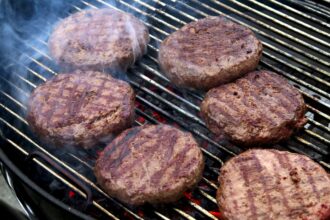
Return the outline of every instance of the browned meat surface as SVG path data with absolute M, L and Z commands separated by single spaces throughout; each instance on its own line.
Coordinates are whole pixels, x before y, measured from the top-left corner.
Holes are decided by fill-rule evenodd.
M 55 28 L 50 37 L 49 44 L 50 53 L 55 60 L 62 66 L 72 68 L 102 70 L 106 68 L 126 70 L 128 66 L 132 64 L 146 52 L 146 47 L 149 40 L 148 30 L 143 23 L 133 16 L 113 9 L 108 8 L 106 9 L 96 9 L 81 11 L 70 16 L 61 21 Z
M 134 118 L 134 103 L 135 97 L 133 89 L 125 82 L 115 79 L 108 75 L 98 72 L 89 71 L 85 72 L 80 71 L 76 71 L 71 74 L 60 74 L 43 84 L 39 86 L 33 91 L 28 104 L 28 113 L 27 118 L 31 127 L 46 143 L 51 143 L 58 145 L 80 146 L 86 148 L 92 147 L 97 143 L 103 141 L 109 141 L 113 135 L 131 126 Z
M 201 111 L 202 117 L 205 121 L 208 128 L 217 135 L 225 134 L 230 140 L 240 145 L 253 146 L 275 143 L 289 138 L 294 131 L 300 128 L 305 124 L 307 120 L 304 115 L 306 107 L 302 96 L 297 89 L 292 86 L 283 78 L 276 74 L 269 71 L 256 71 L 248 74 L 232 83 L 220 86 L 209 91 L 206 96 L 201 105 Z
M 251 30 L 220 16 L 218 17 L 208 17 L 188 24 L 172 34 L 163 41 L 160 47 L 159 56 L 159 62 L 162 70 L 171 81 L 178 86 L 206 90 L 219 85 L 230 82 L 255 69 L 260 59 L 262 52 L 262 45 Z
M 98 159 L 95 166 L 94 171 L 98 182 L 107 193 L 128 204 L 139 205 L 145 203 L 165 203 L 174 201 L 180 198 L 185 190 L 190 189 L 198 183 L 201 178 L 204 166 L 204 162 L 202 153 L 196 142 L 191 134 L 167 125 L 149 125 L 145 126 L 132 128 L 125 131 L 106 147 Z
M 284 151 L 253 149 L 245 152 L 231 159 L 221 168 L 221 172 L 219 177 L 220 187 L 217 193 L 217 200 L 224 219 L 229 220 L 330 220 L 330 178 L 326 171 L 318 164 L 305 156 Z

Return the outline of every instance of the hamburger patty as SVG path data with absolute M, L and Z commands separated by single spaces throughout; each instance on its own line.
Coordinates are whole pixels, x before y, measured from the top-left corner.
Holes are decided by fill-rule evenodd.
M 114 141 L 105 148 L 96 162 L 94 172 L 98 182 L 109 195 L 113 196 L 126 203 L 136 205 L 140 205 L 144 203 L 166 203 L 174 201 L 180 198 L 187 189 L 190 189 L 198 183 L 202 176 L 204 165 L 203 155 L 198 145 L 191 134 L 167 125 L 147 125 L 129 129 L 120 134 Z
M 206 90 L 222 84 L 230 82 L 255 69 L 260 59 L 262 52 L 262 45 L 251 30 L 245 27 L 228 20 L 224 17 L 209 17 L 193 22 L 186 25 L 166 38 L 161 44 L 159 52 L 159 61 L 161 69 L 172 82 L 178 86 L 183 87 L 187 87 Z
M 80 71 L 76 71 L 71 74 L 60 74 L 35 89 L 31 95 L 28 105 L 28 113 L 27 118 L 31 127 L 40 137 L 48 143 L 52 143 L 58 145 L 80 146 L 86 148 L 91 147 L 100 141 L 109 141 L 113 135 L 131 126 L 134 118 L 134 103 L 135 97 L 133 89 L 125 82 L 120 80 L 115 79 L 108 75 L 98 72 L 88 71 L 84 72 Z
M 324 169 L 318 164 L 305 156 L 284 151 L 253 149 L 245 152 L 233 158 L 224 164 L 219 177 L 220 187 L 217 193 L 217 201 L 224 219 L 229 220 L 241 220 L 245 219 L 262 220 L 326 220 L 330 219 L 330 177 Z
M 302 96 L 297 89 L 292 86 L 283 78 L 276 74 L 269 71 L 256 71 L 248 74 L 232 83 L 227 84 L 210 90 L 207 94 L 201 105 L 201 116 L 205 121 L 208 128 L 217 135 L 225 134 L 230 140 L 238 144 L 248 146 L 275 143 L 289 138 L 292 133 L 303 126 L 307 120 L 304 116 L 306 107 Z
M 49 42 L 50 55 L 62 66 L 72 68 L 102 70 L 105 68 L 125 70 L 145 53 L 149 37 L 148 31 L 144 24 L 132 15 L 108 8 L 106 9 L 95 9 L 78 12 L 62 20 L 56 27 L 50 37 Z

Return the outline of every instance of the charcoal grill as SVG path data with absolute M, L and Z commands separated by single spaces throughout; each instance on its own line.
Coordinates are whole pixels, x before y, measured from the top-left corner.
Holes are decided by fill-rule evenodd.
M 264 48 L 263 56 L 258 68 L 272 70 L 285 77 L 301 91 L 307 103 L 307 112 L 308 122 L 304 129 L 289 140 L 273 147 L 307 155 L 320 164 L 329 171 L 330 167 L 330 58 L 330 2 L 326 0 L 313 1 L 309 0 L 267 0 L 263 1 L 251 0 L 199 0 L 88 0 L 64 1 L 60 4 L 50 0 L 50 4 L 39 8 L 31 6 L 35 2 L 30 0 L 25 6 L 29 8 L 28 15 L 35 9 L 46 10 L 37 20 L 29 19 L 35 15 L 19 16 L 19 13 L 26 13 L 10 1 L 3 1 L 4 12 L 1 18 L 9 24 L 5 26 L 10 31 L 4 31 L 1 60 L 0 87 L 0 141 L 1 147 L 0 154 L 6 178 L 15 191 L 30 218 L 45 216 L 50 219 L 57 219 L 64 213 L 65 218 L 130 219 L 217 219 L 222 215 L 218 211 L 215 198 L 219 168 L 229 158 L 244 150 L 224 140 L 215 138 L 206 128 L 199 116 L 199 105 L 205 93 L 175 88 L 159 70 L 157 59 L 158 46 L 165 37 L 187 23 L 211 15 L 222 15 L 253 30 L 262 41 Z M 178 202 L 162 206 L 154 206 L 130 207 L 110 197 L 99 188 L 92 173 L 92 168 L 97 154 L 103 146 L 87 151 L 80 150 L 71 152 L 51 149 L 39 141 L 30 130 L 24 116 L 26 112 L 26 100 L 33 89 L 51 77 L 57 74 L 59 70 L 47 53 L 47 38 L 54 23 L 74 12 L 89 8 L 99 8 L 108 7 L 128 12 L 140 18 L 149 28 L 151 41 L 148 47 L 148 53 L 128 71 L 126 80 L 130 82 L 137 94 L 135 126 L 146 124 L 168 123 L 193 133 L 199 142 L 206 159 L 206 166 L 203 178 L 195 190 L 189 192 Z

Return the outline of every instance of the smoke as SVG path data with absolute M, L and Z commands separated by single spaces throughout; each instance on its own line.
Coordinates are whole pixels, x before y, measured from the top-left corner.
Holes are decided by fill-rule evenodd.
M 19 46 L 20 42 L 18 41 L 32 41 L 38 37 L 42 39 L 47 38 L 46 33 L 48 33 L 52 27 L 50 24 L 52 24 L 58 20 L 58 18 L 64 16 L 63 10 L 71 1 L 64 1 L 52 0 L 48 1 L 26 0 L 4 0 L 0 2 L 0 35 L 2 39 L 1 46 L 2 51 L 6 52 L 5 56 L 11 55 L 14 51 L 12 46 L 16 46 L 16 49 L 24 49 Z M 42 30 L 42 32 L 36 30 Z
M 4 0 L 0 2 L 0 49 L 1 51 L 0 58 L 3 70 L 0 75 L 6 79 L 17 78 L 17 74 L 21 80 L 15 80 L 16 86 L 29 94 L 36 86 L 55 75 L 57 71 L 61 70 L 66 73 L 66 69 L 60 67 L 50 60 L 49 52 L 47 44 L 49 36 L 54 27 L 61 19 L 66 17 L 73 13 L 83 9 L 110 7 L 111 5 L 124 11 L 131 12 L 131 8 L 123 8 L 123 5 L 119 4 L 114 1 L 97 1 L 98 4 L 91 5 L 76 0 L 50 0 L 46 1 L 30 0 Z M 136 54 L 140 55 L 142 49 L 133 35 L 132 38 L 132 48 Z M 113 70 L 113 76 L 127 81 L 126 75 L 122 70 Z M 12 91 L 22 104 L 27 102 L 27 95 Z M 134 35 L 136 34 L 131 24 L 127 24 L 128 33 Z M 141 20 L 146 20 L 145 16 L 140 14 L 133 14 Z M 109 72 L 109 69 L 103 68 L 103 72 Z M 43 66 L 39 64 L 44 64 L 44 60 L 47 65 Z M 134 3 L 132 6 L 135 7 Z
M 26 0 L 4 0 L 0 2 L 0 52 L 1 50 L 0 58 L 3 70 L 0 74 L 0 77 L 13 83 L 17 88 L 10 89 L 9 93 L 19 101 L 26 104 L 29 93 L 39 84 L 53 75 L 41 68 L 36 66 L 33 60 L 37 61 L 44 58 L 45 53 L 47 56 L 47 48 L 42 42 L 47 42 L 48 34 L 60 17 L 65 16 L 63 8 L 67 7 L 72 1 L 64 1 L 52 0 L 48 1 Z M 41 71 L 39 77 L 37 71 Z M 31 68 L 34 64 L 36 68 Z M 33 75 L 31 70 L 35 71 Z M 34 49 L 31 48 L 32 44 Z
M 3 79 L 12 83 L 16 87 L 8 86 L 10 95 L 25 105 L 26 105 L 30 92 L 41 83 L 55 75 L 60 69 L 54 62 L 49 59 L 49 55 L 47 43 L 50 34 L 54 27 L 60 20 L 60 18 L 64 18 L 73 12 L 77 12 L 80 8 L 83 9 L 93 8 L 94 7 L 82 4 L 79 0 L 48 0 L 44 1 L 36 0 L 0 0 L 0 60 L 3 66 L 4 71 L 0 71 L 0 87 Z M 74 161 L 68 155 L 73 155 L 92 166 L 97 150 L 101 150 L 104 146 L 96 146 L 92 150 L 84 151 L 69 146 L 64 150 L 55 146 L 51 146 L 46 142 L 42 146 L 47 146 L 48 150 L 56 154 L 61 160 L 69 163 L 76 170 L 86 176 L 91 173 L 90 168 L 81 167 L 81 162 L 76 161 L 77 166 L 72 165 Z M 137 3 L 132 4 L 128 7 L 118 3 L 104 4 L 104 1 L 99 1 L 98 8 L 106 7 L 112 5 L 127 12 L 132 14 L 140 20 L 148 23 L 156 27 L 158 26 L 156 21 L 151 19 L 143 13 L 138 13 L 132 8 L 141 8 L 142 11 L 147 10 Z M 140 47 L 138 40 L 132 36 L 136 35 L 135 30 L 129 22 L 126 26 L 130 34 L 134 54 L 140 55 L 144 49 Z M 152 46 L 157 49 L 164 36 L 162 32 L 149 29 L 153 36 Z M 115 72 L 116 76 L 125 79 L 126 75 L 119 71 Z M 151 0 L 146 4 L 152 7 L 157 4 L 157 0 Z M 14 110 L 24 117 L 25 113 L 23 108 L 18 110 Z M 79 2 L 79 9 L 72 6 L 77 4 Z M 168 33 L 175 31 L 166 29 Z M 148 52 L 156 53 L 156 49 Z M 18 124 L 15 127 L 22 129 Z M 30 149 L 36 150 L 35 146 Z M 155 65 L 153 69 L 158 69 Z M 149 10 L 147 13 L 152 15 Z M 54 188 L 59 187 L 55 184 Z M 152 62 L 147 65 L 152 65 Z
M 53 77 L 58 73 L 66 71 L 57 65 L 50 57 L 47 43 L 50 34 L 59 21 L 73 13 L 77 12 L 81 9 L 90 9 L 95 7 L 76 0 L 49 0 L 45 1 L 31 0 L 0 0 L 0 60 L 2 65 L 0 67 L 0 90 L 4 90 L 12 97 L 21 103 L 26 106 L 31 92 L 40 84 Z M 133 10 L 113 2 L 100 1 L 96 6 L 98 8 L 106 8 L 111 5 L 129 13 L 134 11 Z M 139 57 L 143 50 L 140 46 L 138 40 L 131 35 L 130 37 L 134 51 Z M 12 110 L 23 118 L 26 116 L 26 108 L 12 108 Z M 120 71 L 113 71 L 115 77 L 127 80 L 125 72 Z M 24 129 L 28 127 L 17 120 L 11 124 L 20 129 Z M 131 24 L 126 24 L 127 32 L 132 35 L 136 35 Z M 139 14 L 135 11 L 134 16 L 143 22 L 148 19 L 143 15 Z M 51 151 L 57 148 L 50 146 Z M 72 152 L 79 154 L 73 148 Z M 107 68 L 103 72 L 110 72 Z M 31 130 L 26 132 L 31 135 Z M 43 146 L 49 146 L 46 142 Z M 135 4 L 130 5 L 138 8 Z M 4 84 L 6 88 L 1 89 Z

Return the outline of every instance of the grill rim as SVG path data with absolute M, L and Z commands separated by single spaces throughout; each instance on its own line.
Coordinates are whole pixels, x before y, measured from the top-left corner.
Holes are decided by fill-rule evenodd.
M 66 212 L 71 214 L 82 219 L 87 219 L 91 220 L 95 219 L 86 214 L 74 208 L 69 207 L 68 205 L 54 197 L 53 195 L 47 192 L 35 183 L 25 174 L 11 161 L 3 150 L 4 149 L 0 148 L 0 159 L 2 164 L 4 164 L 5 170 L 6 171 L 10 171 L 10 174 L 16 177 L 26 186 L 28 186 L 28 188 L 44 197 L 45 199 L 54 204 L 59 208 Z M 2 140 L 0 137 L 0 143 L 1 147 L 7 145 Z

